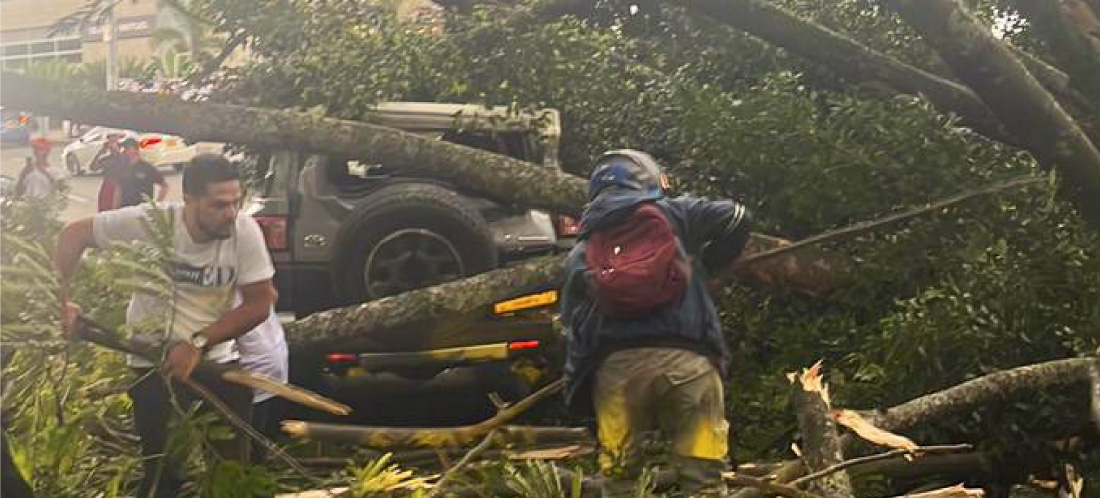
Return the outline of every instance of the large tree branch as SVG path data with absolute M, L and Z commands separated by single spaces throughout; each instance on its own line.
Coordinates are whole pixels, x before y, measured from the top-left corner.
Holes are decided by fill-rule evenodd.
M 930 43 L 956 74 L 986 102 L 1010 133 L 1019 138 L 1027 150 L 1047 168 L 1057 168 L 1065 178 L 1062 184 L 1063 192 L 1077 207 L 1085 219 L 1095 226 L 1100 226 L 1100 153 L 1075 122 L 1029 72 L 1004 43 L 994 37 L 990 30 L 976 19 L 956 0 L 883 0 L 894 9 Z
M 355 157 L 383 164 L 402 173 L 448 180 L 506 202 L 526 205 L 561 213 L 579 213 L 586 202 L 584 180 L 551 168 L 538 167 L 509 157 L 372 124 L 327 118 L 304 113 L 211 103 L 184 102 L 169 96 L 123 92 L 109 92 L 3 72 L 0 100 L 5 107 L 103 125 L 176 134 L 195 140 L 240 143 L 264 148 L 287 149 Z
M 801 18 L 767 2 L 759 0 L 702 0 L 698 2 L 677 1 L 690 11 L 752 35 L 834 71 L 852 81 L 872 81 L 884 83 L 900 93 L 924 96 L 942 111 L 957 114 L 966 125 L 991 138 L 1010 143 L 1014 142 L 978 96 L 965 86 L 904 63 L 870 48 L 844 35 Z M 544 0 L 531 4 L 504 3 L 516 6 L 517 18 L 532 16 L 538 19 L 547 20 L 566 15 L 586 16 L 592 14 L 592 4 L 575 0 Z M 474 6 L 503 3 L 490 0 L 439 0 L 438 4 L 463 13 L 469 13 Z
M 1071 76 L 1070 84 L 1094 99 L 1100 99 L 1100 16 L 1083 0 L 1013 0 L 1013 4 L 1031 23 L 1036 33 L 1051 46 L 1051 55 L 1059 67 Z
M 731 26 L 835 71 L 842 76 L 855 81 L 877 81 L 885 83 L 901 93 L 924 96 L 943 112 L 954 113 L 961 117 L 964 123 L 982 134 L 1001 141 L 1012 141 L 995 117 L 976 94 L 966 87 L 904 63 L 870 48 L 846 36 L 814 23 L 802 19 L 762 0 L 703 0 L 692 2 L 679 1 L 690 10 Z
M 515 297 L 516 290 L 546 285 L 555 286 L 560 282 L 563 256 L 542 258 L 509 268 L 496 270 L 461 280 L 416 290 L 348 307 L 319 312 L 286 325 L 287 346 L 297 354 L 323 353 L 335 350 L 398 351 L 416 350 L 427 344 L 440 348 L 460 345 L 464 334 L 459 325 L 464 318 L 487 313 L 492 303 Z M 501 341 L 507 341 L 515 334 L 515 330 L 501 330 Z M 438 324 L 447 324 L 451 334 L 440 330 Z
M 1094 359 L 1088 358 L 1072 358 L 1019 367 L 990 374 L 965 382 L 945 390 L 919 397 L 888 409 L 870 418 L 874 425 L 888 431 L 901 432 L 960 413 L 970 412 L 984 405 L 1007 402 L 1037 392 L 1045 392 L 1076 385 L 1083 385 L 1089 378 L 1088 370 Z
M 1022 62 L 1029 72 L 1046 90 L 1050 92 L 1069 115 L 1073 117 L 1086 135 L 1093 144 L 1100 144 L 1100 116 L 1097 112 L 1099 102 L 1095 103 L 1075 88 L 1071 83 L 1069 75 L 1032 54 L 1014 46 L 1010 46 L 1015 56 Z

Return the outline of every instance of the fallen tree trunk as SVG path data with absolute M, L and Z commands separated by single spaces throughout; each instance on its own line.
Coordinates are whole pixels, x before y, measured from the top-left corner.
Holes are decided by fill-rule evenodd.
M 1019 367 L 982 376 L 941 391 L 917 398 L 872 415 L 869 418 L 875 426 L 894 432 L 901 432 L 960 413 L 968 412 L 982 406 L 1020 398 L 1033 392 L 1050 390 L 1084 384 L 1089 379 L 1089 369 L 1095 358 L 1072 358 Z
M 1026 69 L 1004 43 L 994 37 L 990 29 L 975 18 L 956 0 L 882 0 L 918 31 L 960 78 L 981 97 L 1010 133 L 1019 138 L 1026 148 L 1045 168 L 1057 168 L 1065 178 L 1061 185 L 1062 191 L 1076 206 L 1083 217 L 1095 227 L 1100 227 L 1100 153 L 1074 120 Z
M 287 149 L 359 158 L 383 164 L 388 168 L 408 174 L 448 180 L 502 201 L 545 209 L 557 213 L 578 214 L 586 202 L 586 181 L 552 168 L 541 167 L 502 155 L 366 123 L 328 118 L 305 113 L 202 102 L 186 102 L 174 97 L 142 93 L 110 92 L 3 72 L 0 100 L 5 108 L 33 111 L 39 114 L 116 127 L 176 134 L 193 140 L 240 143 L 268 149 Z
M 428 344 L 433 335 L 439 335 L 439 323 L 460 331 L 463 319 L 486 313 L 492 303 L 515 297 L 516 290 L 541 285 L 557 285 L 561 278 L 562 256 L 536 259 L 514 267 L 496 270 L 460 280 L 420 289 L 352 306 L 315 313 L 285 326 L 289 348 L 297 354 L 312 354 L 329 352 L 337 349 L 375 351 L 385 348 L 396 350 L 415 350 Z
M 288 344 L 296 353 L 312 354 L 359 348 L 370 350 L 385 348 L 400 350 L 422 348 L 433 338 L 438 342 L 442 333 L 431 325 L 441 323 L 459 333 L 464 320 L 484 314 L 494 302 L 513 297 L 518 290 L 536 285 L 560 285 L 562 256 L 531 261 L 514 267 L 492 271 L 469 278 L 348 307 L 320 312 L 286 326 Z M 990 185 L 877 219 L 858 223 L 792 243 L 773 237 L 755 234 L 742 256 L 732 267 L 730 272 L 764 285 L 799 290 L 812 296 L 836 287 L 847 270 L 846 261 L 817 247 L 823 243 L 847 240 L 880 227 L 904 221 L 982 196 L 1041 183 L 1043 179 L 1022 177 Z

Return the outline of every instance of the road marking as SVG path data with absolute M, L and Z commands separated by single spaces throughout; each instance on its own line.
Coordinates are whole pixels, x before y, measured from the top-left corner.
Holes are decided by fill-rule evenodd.
M 88 202 L 88 199 L 74 194 L 67 194 L 67 198 L 74 201 L 84 203 Z

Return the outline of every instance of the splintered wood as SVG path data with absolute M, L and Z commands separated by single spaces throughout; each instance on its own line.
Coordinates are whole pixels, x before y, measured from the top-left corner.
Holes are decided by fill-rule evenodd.
M 872 424 L 855 411 L 842 409 L 832 411 L 832 418 L 839 424 L 851 430 L 863 439 L 875 444 L 892 448 L 905 450 L 913 453 L 918 451 L 918 445 L 908 438 L 880 429 Z
M 985 496 L 983 491 L 979 489 L 964 488 L 961 484 L 954 486 L 926 492 L 904 495 L 896 498 L 981 498 Z
M 345 416 L 351 413 L 352 409 L 348 406 L 299 387 L 283 383 L 274 379 L 258 374 L 241 370 L 227 370 L 221 376 L 225 380 L 277 395 L 290 401 L 335 415 Z
M 821 373 L 823 362 L 819 361 L 799 374 L 792 373 L 787 376 L 794 385 L 792 400 L 796 412 L 802 440 L 802 453 L 801 457 L 810 472 L 819 471 L 842 463 L 844 459 L 835 421 L 831 418 L 830 398 L 828 389 L 823 380 Z M 809 485 L 812 493 L 833 498 L 851 498 L 853 494 L 850 481 L 847 472 L 842 470 L 823 476 Z
M 798 374 L 793 372 L 787 374 L 788 380 L 793 383 L 798 383 L 804 391 L 819 393 L 821 398 L 827 406 L 831 405 L 831 400 L 829 395 L 828 388 L 824 383 L 821 373 L 823 366 L 823 360 L 819 360 L 808 369 L 803 369 L 802 373 Z

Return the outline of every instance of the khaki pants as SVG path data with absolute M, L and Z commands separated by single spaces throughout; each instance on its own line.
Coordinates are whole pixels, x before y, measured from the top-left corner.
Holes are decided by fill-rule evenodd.
M 593 390 L 593 399 L 597 417 L 598 435 L 601 446 L 600 462 L 603 474 L 610 479 L 604 490 L 605 496 L 630 495 L 641 469 L 641 448 L 645 434 L 659 428 L 669 440 L 672 454 L 670 460 L 682 491 L 689 496 L 715 496 L 725 491 L 721 476 L 728 450 L 728 423 L 725 418 L 723 386 L 718 372 L 705 357 L 690 351 L 668 348 L 635 348 L 616 352 L 607 357 L 597 370 Z

